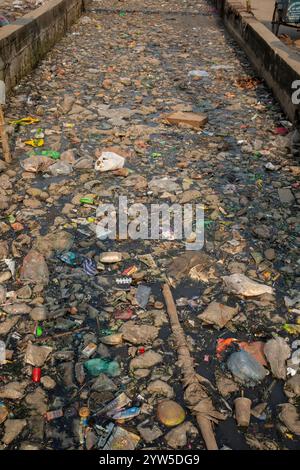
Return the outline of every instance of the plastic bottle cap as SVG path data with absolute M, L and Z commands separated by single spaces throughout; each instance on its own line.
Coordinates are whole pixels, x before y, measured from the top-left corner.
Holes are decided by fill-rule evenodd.
M 79 410 L 79 416 L 83 418 L 87 418 L 90 414 L 90 411 L 88 407 L 81 407 Z

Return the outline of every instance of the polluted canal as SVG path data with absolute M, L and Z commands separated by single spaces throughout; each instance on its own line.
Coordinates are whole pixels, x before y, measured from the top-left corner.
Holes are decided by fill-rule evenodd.
M 76 25 L 11 93 L 6 111 L 13 163 L 0 162 L 0 440 L 2 449 L 258 449 L 263 450 L 300 449 L 300 348 L 299 243 L 300 236 L 299 201 L 299 166 L 288 150 L 291 127 L 266 85 L 256 76 L 247 59 L 223 28 L 215 11 L 207 1 L 102 1 L 93 1 Z M 110 205 L 110 221 L 122 214 L 135 224 L 133 203 L 150 210 L 158 204 L 198 205 L 204 209 L 204 248 L 188 250 L 185 242 L 195 242 L 191 233 L 188 240 L 177 239 L 173 230 L 160 230 L 160 239 L 147 239 L 144 232 L 151 220 L 141 222 L 139 239 L 111 236 L 99 224 L 99 210 L 105 204 Z M 127 197 L 127 208 L 119 208 L 120 197 Z

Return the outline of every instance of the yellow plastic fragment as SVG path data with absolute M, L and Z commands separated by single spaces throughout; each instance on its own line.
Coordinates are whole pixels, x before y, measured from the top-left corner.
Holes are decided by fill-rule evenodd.
M 263 185 L 263 180 L 259 179 L 256 181 L 256 184 L 258 188 L 258 189 L 262 189 Z
M 32 146 L 33 147 L 42 147 L 44 144 L 44 139 L 33 139 L 25 141 L 25 144 L 28 145 Z
M 299 335 L 300 333 L 300 325 L 294 324 L 285 324 L 283 327 L 285 331 L 286 331 L 290 334 Z
M 39 122 L 41 121 L 37 118 L 34 118 L 30 116 L 28 117 L 23 118 L 16 120 L 14 120 L 10 121 L 10 124 L 15 125 L 29 125 L 34 124 Z

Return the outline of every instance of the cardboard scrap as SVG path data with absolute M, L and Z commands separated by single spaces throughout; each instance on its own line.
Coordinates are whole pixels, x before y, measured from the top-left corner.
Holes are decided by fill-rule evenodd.
M 207 115 L 199 113 L 185 112 L 178 111 L 164 116 L 165 120 L 169 122 L 170 124 L 174 124 L 178 125 L 181 124 L 185 124 L 198 129 L 202 127 L 208 122 L 208 118 Z

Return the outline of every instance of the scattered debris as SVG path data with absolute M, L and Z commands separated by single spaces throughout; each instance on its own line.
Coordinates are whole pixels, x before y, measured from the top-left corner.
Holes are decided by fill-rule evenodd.
M 214 10 L 205 1 L 172 2 L 172 22 L 168 13 L 170 5 L 148 0 L 146 20 L 144 2 L 127 0 L 126 9 L 120 16 L 116 3 L 102 0 L 101 5 L 108 12 L 98 14 L 95 1 L 71 30 L 30 74 L 11 91 L 5 107 L 6 128 L 13 160 L 9 165 L 0 159 L 0 439 L 2 448 L 24 450 L 62 449 L 101 450 L 166 449 L 254 449 L 271 450 L 300 448 L 295 436 L 299 435 L 300 315 L 299 276 L 299 170 L 295 158 L 299 152 L 299 133 L 285 117 L 264 83 L 257 79 L 243 52 L 221 32 Z M 174 223 L 177 208 L 199 207 L 204 214 L 204 244 L 202 249 L 188 250 L 197 237 L 195 221 L 183 231 L 188 240 L 179 237 Z M 10 23 L 49 0 L 2 0 L 1 12 Z M 156 222 L 171 205 L 173 209 L 170 227 Z M 127 198 L 127 208 L 120 204 L 120 196 Z M 130 233 L 136 236 L 124 236 L 124 226 Z

